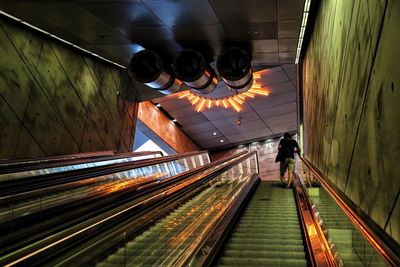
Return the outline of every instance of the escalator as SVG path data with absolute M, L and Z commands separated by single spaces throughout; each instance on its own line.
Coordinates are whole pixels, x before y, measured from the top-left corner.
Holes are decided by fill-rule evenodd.
M 7 257 L 0 258 L 12 266 L 18 264 L 33 266 L 39 265 L 56 266 L 88 266 L 118 264 L 122 262 L 139 261 L 146 265 L 168 265 L 183 261 L 189 257 L 192 251 L 214 227 L 230 206 L 238 200 L 242 193 L 248 193 L 244 189 L 254 185 L 259 180 L 258 176 L 254 176 L 257 168 L 255 153 L 246 154 L 240 153 L 205 166 L 204 171 L 191 175 L 177 183 L 162 187 L 144 196 L 126 203 L 54 235 L 50 240 L 41 240 L 35 243 L 24 253 Z
M 114 266 L 386 266 L 388 262 L 395 266 L 398 259 L 383 261 L 381 257 L 382 251 L 378 253 L 350 221 L 346 221 L 347 216 L 321 188 L 306 189 L 296 176 L 293 189 L 282 188 L 279 182 L 260 182 L 256 152 L 247 153 L 243 152 L 203 166 L 199 170 L 180 175 L 178 180 L 164 184 L 150 184 L 144 188 L 155 188 L 134 198 L 119 202 L 90 217 L 67 227 L 46 238 L 38 240 L 26 247 L 26 251 L 13 253 L 0 257 L 0 262 L 7 266 L 19 265 L 24 266 L 97 266 L 101 267 Z
M 130 163 L 120 163 L 123 167 L 121 173 L 118 163 L 108 168 L 103 176 L 98 168 L 104 170 L 105 166 L 93 168 L 94 172 L 90 174 L 90 168 L 85 171 L 86 175 L 80 180 L 78 179 L 80 170 L 73 170 L 71 177 L 73 181 L 69 182 L 69 172 L 65 172 L 62 177 L 63 183 L 53 186 L 41 188 L 37 190 L 29 191 L 18 194 L 10 194 L 0 198 L 0 229 L 3 234 L 0 243 L 0 256 L 23 247 L 52 234 L 113 208 L 133 199 L 141 197 L 151 191 L 179 180 L 183 177 L 204 170 L 203 165 L 209 163 L 208 154 L 204 152 L 195 152 L 149 160 L 147 159 Z M 49 174 L 47 179 L 52 179 L 55 174 Z M 34 178 L 31 183 L 36 183 Z
M 302 233 L 300 228 L 298 214 L 295 201 L 292 190 L 288 189 L 283 189 L 279 183 L 262 181 L 259 185 L 239 220 L 225 246 L 218 262 L 216 266 L 307 266 L 307 259 L 304 247 Z
M 387 266 L 379 254 L 374 248 L 363 236 L 360 231 L 358 231 L 351 221 L 327 192 L 322 187 L 308 188 L 308 195 L 318 212 L 320 218 L 327 227 L 331 241 L 335 245 L 341 260 L 345 266 Z

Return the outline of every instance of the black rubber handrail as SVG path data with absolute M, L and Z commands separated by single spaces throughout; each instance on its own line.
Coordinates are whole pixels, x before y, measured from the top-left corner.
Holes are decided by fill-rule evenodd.
M 162 156 L 162 152 L 156 151 L 147 151 L 143 152 L 129 152 L 114 154 L 101 155 L 97 155 L 91 156 L 92 155 L 70 157 L 64 158 L 64 156 L 61 156 L 56 159 L 45 160 L 41 160 L 37 161 L 33 160 L 26 162 L 21 162 L 9 165 L 2 166 L 0 163 L 0 174 L 9 174 L 18 172 L 31 171 L 35 170 L 52 168 L 61 167 L 72 165 L 90 163 L 94 162 L 110 160 L 131 157 L 138 157 L 142 156 L 160 154 L 158 155 Z
M 230 162 L 223 164 L 229 159 L 224 159 L 209 164 L 207 168 L 217 167 L 210 172 L 198 175 L 187 175 L 188 179 L 177 185 L 171 185 L 168 187 L 162 187 L 161 191 L 149 198 L 135 204 L 127 203 L 120 207 L 116 210 L 112 210 L 89 220 L 82 224 L 53 235 L 38 242 L 34 245 L 27 246 L 25 249 L 21 249 L 1 259 L 6 266 L 21 265 L 27 264 L 30 266 L 35 266 L 41 264 L 50 257 L 56 256 L 59 253 L 64 251 L 69 248 L 74 247 L 86 240 L 95 236 L 103 232 L 108 228 L 114 226 L 121 218 L 125 219 L 144 209 L 150 212 L 159 204 L 164 200 L 171 197 L 182 191 L 186 191 L 189 185 L 194 189 L 206 182 L 214 178 L 243 161 L 253 154 L 244 152 L 233 155 Z
M 109 165 L 93 167 L 79 170 L 73 170 L 60 173 L 45 174 L 33 177 L 22 178 L 14 180 L 10 180 L 0 181 L 0 197 L 17 194 L 51 186 L 72 182 L 95 177 L 115 173 L 143 167 L 150 165 L 158 164 L 187 157 L 194 156 L 206 153 L 206 151 L 198 151 L 196 152 L 192 152 L 168 156 L 149 159 L 145 159 L 136 161 L 119 163 Z
M 398 243 L 384 231 L 364 213 L 343 193 L 326 179 L 325 179 L 323 174 L 308 160 L 301 157 L 300 158 L 310 170 L 321 185 L 338 205 L 348 217 L 353 224 L 362 234 L 365 238 L 375 249 L 390 266 L 400 266 L 400 247 Z
M 80 153 L 64 155 L 54 156 L 48 156 L 31 158 L 11 159 L 0 160 L 0 168 L 3 167 L 16 165 L 21 164 L 35 164 L 47 162 L 55 162 L 59 161 L 77 159 L 82 158 L 99 157 L 108 156 L 116 154 L 114 151 L 99 151 L 97 152 L 92 152 Z

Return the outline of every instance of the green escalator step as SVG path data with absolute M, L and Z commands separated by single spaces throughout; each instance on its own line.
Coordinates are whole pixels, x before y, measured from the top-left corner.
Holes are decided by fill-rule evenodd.
M 254 251 L 248 250 L 226 250 L 223 255 L 224 257 L 233 258 L 237 257 L 244 258 L 254 258 L 275 259 L 282 259 L 280 258 L 289 259 L 298 259 L 303 260 L 304 258 L 304 251 L 300 252 L 284 251 L 286 250 L 278 251 L 264 251 L 258 250 Z
M 278 244 L 263 245 L 255 244 L 246 244 L 230 243 L 226 245 L 226 250 L 232 250 L 257 251 L 268 251 L 272 252 L 279 251 L 296 252 L 300 252 L 304 253 L 304 246 L 302 245 L 298 245 Z
M 238 258 L 234 257 L 234 258 L 223 257 L 220 261 L 221 267 L 221 265 L 232 266 L 281 266 L 300 267 L 307 266 L 307 262 L 305 259 L 301 260 L 285 259 L 272 259 L 250 258 Z

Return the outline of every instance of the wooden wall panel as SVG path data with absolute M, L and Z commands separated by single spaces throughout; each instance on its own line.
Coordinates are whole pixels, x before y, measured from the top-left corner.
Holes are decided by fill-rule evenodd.
M 400 242 L 399 200 L 400 186 L 399 172 L 400 150 L 397 141 L 400 130 L 399 115 L 400 91 L 398 87 L 400 75 L 398 69 L 400 40 L 398 32 L 398 26 L 400 22 L 400 3 L 394 0 L 348 1 L 329 0 L 321 2 L 310 42 L 306 52 L 303 65 L 305 155 L 315 166 L 369 216 L 398 242 Z
M 23 26 L 0 17 L 0 50 L 1 54 L 0 75 L 0 94 L 2 115 L 0 129 L 2 136 L 0 142 L 1 146 L 0 159 L 7 159 L 105 150 L 128 151 L 132 150 L 132 140 L 136 119 L 137 105 L 134 93 L 125 70 L 91 57 Z
M 139 103 L 138 118 L 140 120 L 166 143 L 177 152 L 180 153 L 200 150 L 200 148 L 191 140 L 171 121 L 153 104 L 149 101 Z

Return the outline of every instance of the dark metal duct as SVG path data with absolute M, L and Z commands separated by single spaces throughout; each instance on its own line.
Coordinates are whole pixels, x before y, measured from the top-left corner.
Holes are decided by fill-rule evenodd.
M 242 49 L 234 47 L 222 51 L 217 61 L 217 66 L 218 70 L 224 81 L 233 92 L 242 93 L 248 91 L 251 87 L 253 83 L 253 77 L 250 58 L 247 52 Z
M 175 74 L 178 78 L 184 82 L 190 87 L 200 93 L 205 94 L 212 92 L 215 88 L 218 81 L 215 73 L 212 69 L 206 62 L 206 60 L 202 54 L 196 50 L 192 49 L 185 49 L 176 55 L 174 59 L 173 68 Z
M 169 94 L 177 92 L 183 83 L 177 79 L 172 75 L 166 72 L 161 58 L 154 52 L 149 50 L 143 50 L 139 52 L 134 54 L 132 58 L 129 66 L 129 70 L 132 75 L 136 80 L 145 84 L 150 87 L 155 89 L 164 94 Z

